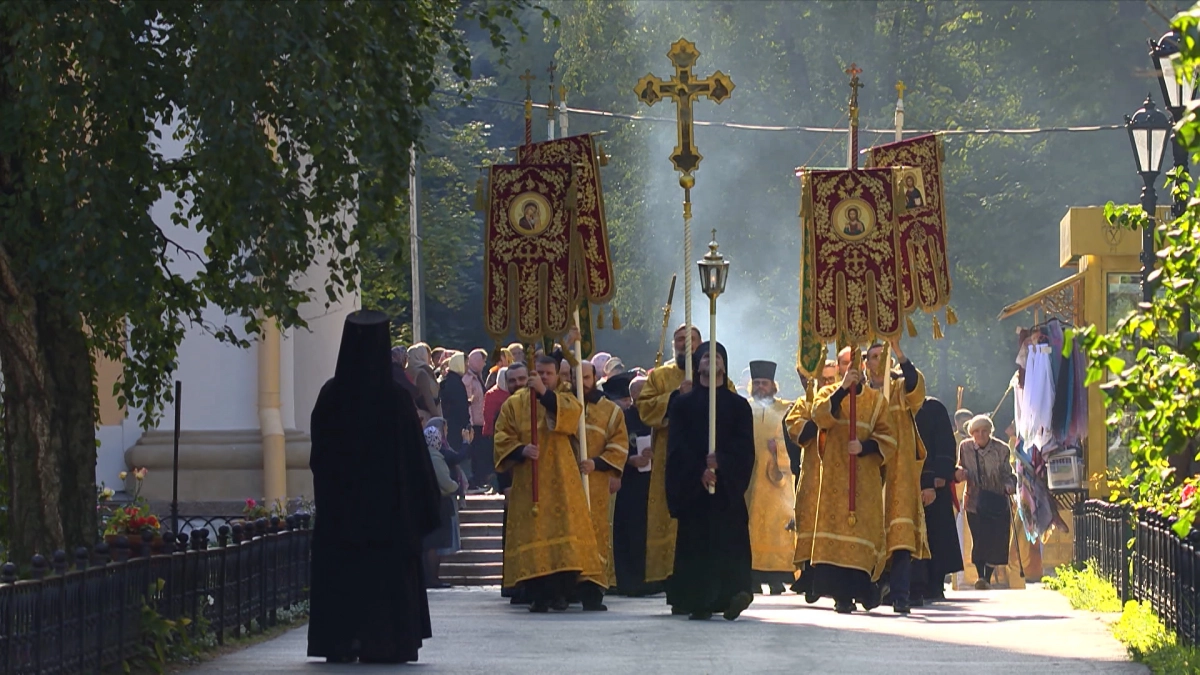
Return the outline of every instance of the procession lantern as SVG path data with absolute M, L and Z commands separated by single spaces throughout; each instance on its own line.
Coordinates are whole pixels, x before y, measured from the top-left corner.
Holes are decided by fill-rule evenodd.
M 713 239 L 709 244 L 709 252 L 697 263 L 699 270 L 702 291 L 713 303 L 725 291 L 730 263 L 718 250 L 718 244 L 715 239 L 716 234 L 714 229 Z

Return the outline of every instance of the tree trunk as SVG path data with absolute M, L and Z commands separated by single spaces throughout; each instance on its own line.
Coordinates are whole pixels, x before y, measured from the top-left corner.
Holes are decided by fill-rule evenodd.
M 24 564 L 33 554 L 51 555 L 54 551 L 95 544 L 96 535 L 95 482 L 96 450 L 93 366 L 81 317 L 53 299 L 35 293 L 13 267 L 8 251 L 0 245 L 0 368 L 4 381 L 4 433 L 9 473 L 11 560 Z

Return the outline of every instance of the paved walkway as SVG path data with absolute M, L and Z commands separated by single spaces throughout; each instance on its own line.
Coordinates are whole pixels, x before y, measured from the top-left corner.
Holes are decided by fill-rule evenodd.
M 669 616 L 661 597 L 645 599 L 609 598 L 607 614 L 583 614 L 578 608 L 564 614 L 533 615 L 500 599 L 496 590 L 476 588 L 430 592 L 434 636 L 421 651 L 419 664 L 403 666 L 329 665 L 305 659 L 306 628 L 297 629 L 277 639 L 196 667 L 195 673 L 355 673 L 370 672 L 473 673 L 532 675 L 543 673 L 620 674 L 852 673 L 857 674 L 960 672 L 972 675 L 1031 673 L 1148 673 L 1142 666 L 1130 662 L 1099 616 L 1071 610 L 1060 594 L 1036 588 L 1021 591 L 955 592 L 950 602 L 917 610 L 908 618 L 896 616 L 888 608 L 846 616 L 836 614 L 828 600 L 808 607 L 799 596 L 759 597 L 740 620 L 730 623 L 718 618 L 702 623 Z

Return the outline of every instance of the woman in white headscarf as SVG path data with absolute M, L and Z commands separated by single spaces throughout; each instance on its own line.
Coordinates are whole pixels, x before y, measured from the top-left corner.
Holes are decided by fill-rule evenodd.
M 406 371 L 417 390 L 416 402 L 418 410 L 425 421 L 432 417 L 441 417 L 441 410 L 439 397 L 440 390 L 435 373 L 430 364 L 430 349 L 426 343 L 417 343 L 408 348 L 407 352 L 408 360 Z

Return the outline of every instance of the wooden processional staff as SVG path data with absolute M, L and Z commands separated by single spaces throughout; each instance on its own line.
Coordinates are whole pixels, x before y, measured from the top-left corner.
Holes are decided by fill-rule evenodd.
M 858 168 L 858 89 L 863 86 L 858 78 L 862 71 L 853 62 L 845 72 L 851 76 L 850 87 L 852 92 L 849 105 L 848 168 L 853 170 Z M 848 520 L 851 527 L 857 523 L 856 508 L 857 474 L 857 455 L 849 455 L 849 467 Z M 855 384 L 850 390 L 848 406 L 848 427 L 849 441 L 857 441 L 857 398 L 859 385 Z M 860 353 L 857 345 L 852 343 L 852 367 L 861 371 Z

